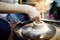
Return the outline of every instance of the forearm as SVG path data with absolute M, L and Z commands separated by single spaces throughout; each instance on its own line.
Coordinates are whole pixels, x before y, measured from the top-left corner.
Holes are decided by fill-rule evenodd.
M 5 12 L 10 13 L 25 13 L 29 15 L 31 17 L 29 18 L 40 17 L 40 14 L 38 10 L 34 7 L 27 5 L 14 4 L 11 4 L 0 2 L 0 12 L 4 12 L 5 14 Z
M 27 12 L 24 6 L 19 4 L 12 4 L 1 2 L 0 3 L 0 12 L 4 12 L 5 14 L 5 12 L 12 13 L 22 13 L 20 12 L 24 13 L 28 13 Z

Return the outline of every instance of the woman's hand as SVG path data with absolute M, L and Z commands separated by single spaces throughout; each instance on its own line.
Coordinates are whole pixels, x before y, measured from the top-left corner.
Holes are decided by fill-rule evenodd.
M 25 9 L 26 14 L 28 14 L 29 15 L 31 19 L 38 18 L 36 17 L 40 18 L 40 12 L 34 7 L 27 5 L 22 5 L 23 9 L 24 11 Z

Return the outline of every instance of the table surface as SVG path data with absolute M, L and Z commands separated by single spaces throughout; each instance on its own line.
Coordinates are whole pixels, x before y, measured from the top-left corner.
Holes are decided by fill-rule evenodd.
M 56 22 L 60 23 L 60 20 L 56 20 L 46 19 L 42 19 L 42 21 L 54 22 Z

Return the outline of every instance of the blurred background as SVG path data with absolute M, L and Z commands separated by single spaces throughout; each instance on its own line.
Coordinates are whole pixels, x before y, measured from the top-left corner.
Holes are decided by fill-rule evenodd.
M 12 3 L 16 2 L 20 4 L 25 4 L 30 5 L 36 7 L 36 8 L 40 13 L 41 17 L 43 21 L 51 24 L 55 26 L 57 31 L 56 32 L 55 36 L 51 39 L 49 40 L 60 40 L 60 0 L 18 0 L 13 2 L 13 1 L 12 0 L 9 1 L 12 1 L 12 2 L 5 1 L 4 0 L 0 0 L 0 1 L 5 2 Z M 18 20 L 17 21 L 14 15 L 13 18 L 9 17 L 8 20 L 10 18 L 12 19 L 7 21 L 10 23 L 12 23 L 15 22 L 14 23 L 20 20 L 19 19 L 17 16 Z M 1 12 L 0 17 L 1 18 L 6 20 L 8 16 L 6 15 L 11 15 L 6 13 L 7 14 L 2 14 Z M 12 27 L 13 29 L 15 25 L 15 24 L 12 25 L 10 24 Z M 11 40 L 13 39 L 8 39 Z M 50 4 L 50 2 L 51 2 L 51 3 Z M 14 20 L 13 19 L 14 17 Z M 10 36 L 10 38 L 11 38 L 11 37 Z

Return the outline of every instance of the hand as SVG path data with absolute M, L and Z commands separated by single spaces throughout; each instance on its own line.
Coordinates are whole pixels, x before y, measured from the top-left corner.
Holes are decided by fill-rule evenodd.
M 23 11 L 27 13 L 25 14 L 28 14 L 31 20 L 32 19 L 33 19 L 37 17 L 40 18 L 40 12 L 34 7 L 27 5 L 23 5 L 23 7 L 25 11 Z

